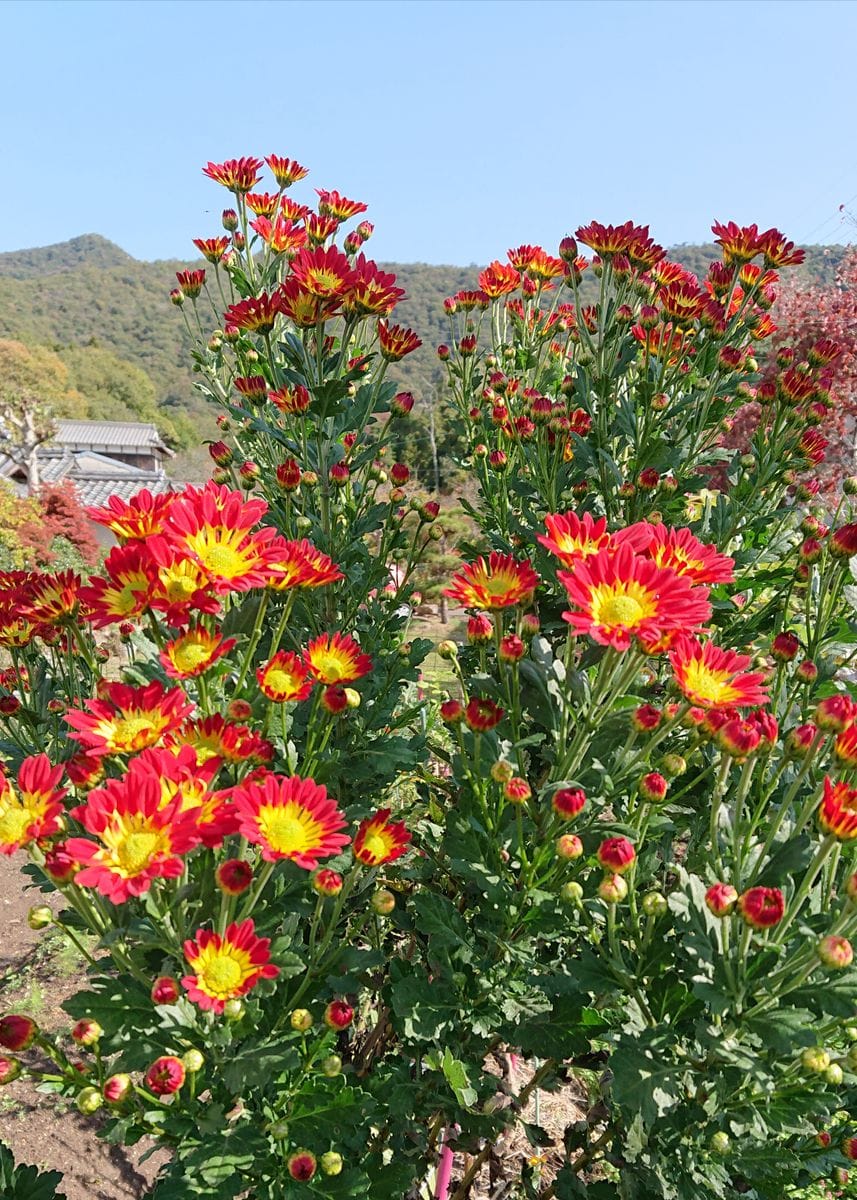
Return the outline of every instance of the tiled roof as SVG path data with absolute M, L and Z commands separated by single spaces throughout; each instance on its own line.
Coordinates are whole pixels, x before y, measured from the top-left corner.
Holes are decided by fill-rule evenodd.
M 111 496 L 116 495 L 126 500 L 144 488 L 156 495 L 174 490 L 173 482 L 163 474 L 145 473 L 141 472 L 139 476 L 110 478 L 106 476 L 99 476 L 95 478 L 73 478 L 81 504 L 88 506 L 102 506 Z
M 56 423 L 56 433 L 52 443 L 56 445 L 69 445 L 83 447 L 100 447 L 129 450 L 141 448 L 171 453 L 163 442 L 155 425 L 151 423 L 60 419 Z

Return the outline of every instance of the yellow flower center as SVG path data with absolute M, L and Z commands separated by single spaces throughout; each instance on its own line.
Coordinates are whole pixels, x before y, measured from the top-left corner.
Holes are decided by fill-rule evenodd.
M 369 833 L 365 838 L 363 844 L 363 853 L 369 857 L 376 861 L 386 858 L 391 848 L 389 839 L 382 833 L 377 832 Z
M 104 731 L 107 741 L 116 752 L 129 751 L 143 748 L 157 740 L 159 730 L 149 715 L 138 714 L 120 717 L 109 723 Z
M 232 578 L 243 575 L 247 568 L 247 561 L 246 556 L 237 551 L 233 546 L 221 544 L 204 544 L 194 548 L 203 566 L 213 574 L 226 578 Z
M 284 805 L 260 807 L 258 819 L 260 831 L 271 849 L 276 853 L 286 856 L 301 854 L 318 846 L 322 832 L 319 822 L 305 809 L 291 800 Z
M 103 861 L 124 877 L 132 877 L 139 874 L 161 855 L 167 856 L 172 852 L 167 831 L 152 828 L 147 817 L 141 814 L 132 814 L 125 816 L 116 816 L 100 837 L 108 849 L 102 856 Z
M 327 684 L 335 684 L 345 678 L 349 673 L 350 659 L 343 655 L 330 650 L 315 649 L 311 651 L 311 660 L 313 668 L 321 681 Z
M 4 810 L 0 810 L 0 845 L 12 845 L 22 842 L 26 835 L 27 830 L 35 818 L 35 814 L 17 805 L 10 806 Z
M 277 693 L 286 693 L 295 690 L 298 683 L 297 677 L 285 669 L 279 668 L 273 668 L 265 673 L 265 685 L 269 691 Z
M 631 629 L 638 627 L 642 622 L 654 615 L 657 609 L 655 597 L 648 589 L 634 579 L 630 581 L 596 585 L 592 591 L 592 617 L 595 624 L 607 627 L 620 627 Z
M 739 698 L 739 694 L 732 684 L 729 673 L 722 671 L 714 671 L 698 660 L 692 660 L 684 671 L 684 689 L 696 699 L 704 703 L 719 705 L 729 705 Z
M 163 569 L 159 574 L 159 581 L 169 602 L 178 603 L 184 601 L 192 597 L 195 592 L 204 586 L 204 582 L 195 571 L 191 572 L 187 568 L 189 564 L 184 563 L 168 568 Z
M 210 994 L 223 998 L 230 996 L 242 985 L 244 972 L 239 961 L 228 953 L 219 952 L 201 964 L 198 970 L 198 980 L 201 988 Z
M 184 674 L 192 674 L 207 663 L 211 656 L 212 648 L 207 642 L 199 641 L 188 641 L 172 647 L 170 652 L 172 660 L 177 670 Z

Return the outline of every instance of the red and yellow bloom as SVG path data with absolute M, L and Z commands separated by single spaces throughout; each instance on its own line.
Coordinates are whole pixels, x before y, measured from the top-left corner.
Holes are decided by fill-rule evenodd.
M 81 838 L 69 838 L 65 848 L 83 865 L 75 877 L 77 885 L 94 888 L 117 904 L 148 891 L 154 878 L 175 878 L 183 872 L 182 856 L 200 841 L 194 811 L 181 812 L 179 800 L 163 806 L 159 780 L 153 775 L 108 780 L 104 787 L 90 793 L 86 804 L 74 810 L 73 815 L 98 841 Z
M 126 501 L 115 495 L 110 497 L 104 507 L 89 507 L 85 511 L 90 520 L 107 528 L 121 540 L 147 538 L 163 532 L 170 509 L 178 497 L 175 493 L 152 494 L 145 488 Z
M 279 968 L 270 963 L 270 939 L 257 937 L 253 920 L 247 919 L 239 924 L 233 923 L 227 928 L 224 936 L 209 930 L 199 930 L 193 940 L 186 941 L 183 949 L 190 973 L 181 979 L 189 999 L 203 1009 L 222 1013 L 227 1000 L 238 998 L 246 994 L 262 979 L 273 979 L 279 974 Z
M 540 580 L 528 559 L 520 562 L 511 555 L 505 555 L 495 551 L 487 558 L 481 557 L 472 564 L 468 564 L 453 576 L 450 587 L 444 590 L 444 595 L 468 608 L 496 610 L 529 603 Z
M 680 577 L 673 571 L 660 568 L 650 560 L 636 555 L 627 544 L 614 550 L 603 550 L 576 564 L 573 571 L 559 571 L 558 575 L 574 608 L 562 615 L 578 633 L 588 633 L 595 641 L 622 651 L 627 650 L 635 636 L 652 642 L 675 630 L 699 627 L 707 621 L 711 613 L 707 589 L 692 587 L 688 579 Z
M 366 866 L 375 867 L 394 861 L 406 852 L 412 836 L 407 830 L 403 822 L 393 822 L 389 821 L 391 810 L 386 808 L 377 811 L 372 817 L 365 820 L 360 824 L 354 841 L 353 852 L 355 858 Z
M 834 783 L 827 775 L 824 780 L 823 794 L 818 813 L 819 824 L 823 831 L 834 836 L 841 841 L 852 841 L 857 838 L 857 791 L 841 781 Z
M 295 702 L 307 699 L 311 692 L 315 680 L 310 675 L 309 667 L 294 653 L 280 650 L 265 664 L 257 668 L 256 675 L 260 690 L 269 699 L 277 703 Z
M 36 840 L 56 832 L 60 829 L 63 809 L 62 801 L 66 791 L 57 787 L 64 771 L 62 766 L 53 767 L 45 754 L 25 758 L 17 774 L 17 789 L 5 775 L 0 774 L 0 853 L 8 855 Z
M 571 567 L 579 560 L 588 558 L 611 545 L 612 539 L 607 530 L 606 518 L 594 519 L 588 511 L 580 518 L 573 511 L 562 514 L 548 514 L 545 519 L 548 535 L 538 535 L 538 541 L 557 557 L 563 565 Z
M 745 672 L 744 668 L 750 664 L 751 658 L 717 646 L 711 642 L 702 643 L 696 638 L 684 636 L 679 638 L 669 655 L 676 684 L 690 702 L 702 708 L 715 709 L 762 705 L 768 701 L 768 695 L 763 686 L 764 676 L 757 672 Z
M 617 532 L 613 537 L 616 544 L 629 544 L 636 552 L 652 559 L 659 567 L 672 569 L 679 575 L 685 575 L 695 584 L 713 584 L 734 581 L 734 560 L 729 556 L 719 553 L 715 547 L 700 542 L 688 528 L 677 529 L 660 524 L 653 524 L 643 521 Z
M 305 652 L 305 663 L 312 676 L 324 685 L 338 684 L 343 685 L 355 681 L 370 672 L 372 668 L 371 658 L 360 650 L 359 644 L 348 634 L 337 632 L 333 634 L 323 634 L 309 643 Z
M 251 843 L 260 846 L 263 858 L 272 861 L 288 858 L 306 870 L 314 870 L 320 859 L 338 854 L 351 839 L 340 831 L 346 827 L 346 820 L 324 787 L 311 779 L 269 775 L 262 780 L 248 783 L 233 789 L 233 801 L 241 835 Z
M 156 681 L 144 687 L 134 687 L 119 683 L 108 684 L 105 699 L 88 700 L 87 710 L 71 710 L 66 715 L 66 721 L 76 731 L 69 736 L 80 743 L 88 754 L 98 756 L 129 754 L 157 744 L 167 733 L 178 728 L 193 707 L 180 689 L 165 690 L 160 682 Z
M 160 653 L 160 659 L 168 676 L 177 679 L 184 679 L 196 677 L 206 672 L 209 668 L 236 645 L 236 638 L 224 639 L 218 631 L 211 632 L 202 626 L 196 626 L 188 629 L 166 645 Z

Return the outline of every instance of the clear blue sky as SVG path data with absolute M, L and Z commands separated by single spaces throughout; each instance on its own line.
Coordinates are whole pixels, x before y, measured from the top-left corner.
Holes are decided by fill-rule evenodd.
M 311 2 L 180 0 L 8 0 L 2 7 L 4 59 L 1 77 L 5 195 L 0 251 L 47 244 L 87 232 L 102 233 L 139 258 L 189 257 L 191 237 L 216 234 L 226 193 L 199 173 L 206 160 L 272 152 L 296 158 L 312 169 L 295 194 L 308 198 L 313 186 L 334 188 L 368 203 L 376 228 L 371 250 L 378 259 L 469 264 L 488 260 L 523 240 L 549 245 L 587 219 L 646 221 L 663 244 L 705 240 L 712 218 L 777 225 L 796 240 L 844 241 L 855 235 L 836 212 L 841 202 L 857 209 L 857 5 L 851 0 L 602 0 L 596 3 L 555 0 L 315 0 Z

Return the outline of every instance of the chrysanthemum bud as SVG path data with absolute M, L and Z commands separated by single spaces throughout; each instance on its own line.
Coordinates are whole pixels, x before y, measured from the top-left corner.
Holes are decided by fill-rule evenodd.
M 857 704 L 846 693 L 839 693 L 821 699 L 816 709 L 815 716 L 815 722 L 819 729 L 829 732 L 841 733 L 857 716 Z
M 75 1101 L 76 1106 L 79 1112 L 85 1115 L 91 1115 L 98 1111 L 104 1104 L 104 1098 L 100 1090 L 95 1087 L 90 1086 L 82 1089 L 78 1094 Z
M 306 1182 L 312 1179 L 316 1172 L 317 1162 L 313 1152 L 302 1148 L 290 1155 L 287 1160 L 287 1169 L 292 1179 L 301 1182 Z
M 29 910 L 27 919 L 29 927 L 33 930 L 41 930 L 53 924 L 54 918 L 53 911 L 47 906 L 34 906 Z
M 182 1061 L 175 1056 L 168 1055 L 159 1057 L 148 1069 L 144 1078 L 145 1087 L 156 1096 L 170 1095 L 178 1092 L 184 1083 L 186 1075 L 186 1069 Z
M 655 917 L 659 917 L 665 914 L 668 909 L 668 905 L 666 897 L 661 893 L 656 891 L 652 891 L 645 894 L 642 900 L 642 909 L 645 915 Z
M 341 1057 L 335 1054 L 327 1055 L 322 1061 L 321 1066 L 322 1073 L 327 1077 L 332 1078 L 336 1077 L 342 1073 L 343 1065 Z
M 831 534 L 828 543 L 828 548 L 831 555 L 838 558 L 849 558 L 857 555 L 857 522 L 841 526 Z
M 505 798 L 514 804 L 522 804 L 531 798 L 532 793 L 530 785 L 525 779 L 518 777 L 514 777 L 505 784 L 503 791 Z
M 503 760 L 498 760 L 491 765 L 489 773 L 493 781 L 504 786 L 514 777 L 514 769 L 511 764 Z
M 161 976 L 154 981 L 151 991 L 152 1002 L 156 1005 L 170 1005 L 176 1003 L 181 993 L 178 982 L 172 977 L 166 976 Z
M 598 886 L 598 896 L 607 904 L 618 904 L 628 896 L 628 884 L 620 874 L 608 874 L 603 877 Z
M 564 902 L 577 906 L 581 903 L 583 896 L 583 888 L 577 881 L 570 881 L 562 885 L 560 892 L 560 899 Z
M 664 775 L 670 779 L 680 777 L 686 773 L 687 769 L 687 763 L 685 758 L 681 755 L 677 753 L 671 753 L 663 756 L 660 763 L 661 769 Z
M 337 684 L 333 684 L 324 688 L 320 697 L 320 702 L 323 708 L 329 713 L 333 715 L 337 715 L 345 711 L 349 707 L 349 702 L 345 687 Z
M 39 1031 L 37 1024 L 29 1017 L 19 1014 L 8 1014 L 0 1019 L 0 1047 L 13 1052 L 18 1053 L 29 1049 L 38 1035 Z
M 0 1055 L 0 1086 L 4 1086 L 13 1082 L 21 1074 L 21 1065 L 18 1060 L 7 1056 Z
M 74 1026 L 71 1031 L 71 1037 L 77 1044 L 88 1047 L 96 1044 L 100 1039 L 103 1033 L 103 1029 L 99 1023 L 91 1018 L 81 1018 Z
M 709 1148 L 711 1153 L 719 1157 L 723 1157 L 729 1154 L 731 1146 L 730 1137 L 723 1131 L 718 1131 L 713 1134 L 709 1140 Z
M 801 1054 L 801 1063 L 804 1069 L 814 1074 L 822 1074 L 826 1071 L 830 1064 L 830 1056 L 822 1047 L 806 1047 Z
M 705 903 L 709 910 L 715 917 L 723 918 L 729 915 L 733 910 L 738 898 L 738 892 L 732 885 L 718 882 L 710 886 L 705 893 Z
M 342 1156 L 337 1152 L 333 1151 L 329 1151 L 321 1156 L 320 1163 L 322 1172 L 327 1176 L 337 1176 L 342 1172 L 343 1166 L 343 1161 Z
M 295 459 L 286 459 L 275 468 L 275 476 L 277 483 L 282 490 L 288 493 L 296 491 L 300 486 L 302 479 L 301 468 Z
M 326 1025 L 331 1029 L 339 1031 L 345 1029 L 353 1022 L 354 1010 L 347 1002 L 340 1000 L 334 1000 L 327 1005 L 323 1018 Z
M 374 912 L 380 915 L 386 916 L 393 912 L 396 906 L 396 897 L 389 889 L 379 888 L 373 895 L 371 899 L 371 905 Z
M 308 1010 L 299 1008 L 292 1011 L 290 1015 L 290 1024 L 292 1029 L 299 1032 L 305 1032 L 312 1028 L 313 1022 L 312 1014 Z
M 227 467 L 231 464 L 234 458 L 234 454 L 231 448 L 223 441 L 216 441 L 209 444 L 208 448 L 210 457 L 218 466 Z
M 779 888 L 761 887 L 752 887 L 740 895 L 737 902 L 737 908 L 747 924 L 757 929 L 766 929 L 777 925 L 783 918 L 785 910 L 785 900 L 782 892 Z
M 321 868 L 313 874 L 311 883 L 313 888 L 320 896 L 333 897 L 339 894 L 342 890 L 344 882 L 341 874 L 329 868 Z
M 621 875 L 630 869 L 636 860 L 636 853 L 634 845 L 629 839 L 622 837 L 613 837 L 604 840 L 597 849 L 597 859 L 602 868 L 615 875 Z
M 493 626 L 489 617 L 484 613 L 478 613 L 468 619 L 467 628 L 467 636 L 470 644 L 479 645 L 488 643 L 493 635 Z
M 221 891 L 231 896 L 238 896 L 248 889 L 253 879 L 253 868 L 249 862 L 239 859 L 229 859 L 220 864 L 216 869 L 215 874 L 216 882 Z
M 102 1095 L 107 1102 L 113 1104 L 121 1104 L 132 1094 L 133 1088 L 132 1081 L 129 1075 L 123 1073 L 119 1073 L 110 1076 L 105 1082 L 102 1089 Z
M 795 658 L 800 648 L 800 642 L 796 635 L 787 631 L 783 631 L 775 636 L 771 644 L 771 655 L 777 662 L 790 662 Z
M 201 1051 L 195 1048 L 191 1048 L 182 1055 L 182 1062 L 188 1074 L 195 1074 L 199 1072 L 203 1069 L 205 1062 L 205 1058 Z
M 515 663 L 520 661 L 524 657 L 525 651 L 525 647 L 521 638 L 515 634 L 508 634 L 502 638 L 499 649 L 499 656 L 500 660 L 508 663 Z
M 406 416 L 412 411 L 414 404 L 414 396 L 408 392 L 399 392 L 392 400 L 390 406 L 392 416 L 397 416 L 402 417 Z
M 650 772 L 643 776 L 638 785 L 638 791 L 642 798 L 654 803 L 665 800 L 668 789 L 668 783 L 665 777 L 657 772 Z
M 448 661 L 454 660 L 458 654 L 458 646 L 454 641 L 447 639 L 437 644 L 436 651 L 439 657 Z
M 581 840 L 578 836 L 571 834 L 564 834 L 559 837 L 556 842 L 556 852 L 558 857 L 567 860 L 573 860 L 579 858 L 583 853 L 583 844 Z
M 446 724 L 457 724 L 463 721 L 465 713 L 464 705 L 458 700 L 454 699 L 450 699 L 441 703 L 439 711 L 441 718 Z
M 661 722 L 663 714 L 659 709 L 651 705 L 646 704 L 635 709 L 631 717 L 633 727 L 640 732 L 651 732 L 658 728 Z
M 554 793 L 552 800 L 552 806 L 555 813 L 563 820 L 571 820 L 581 812 L 586 803 L 586 794 L 581 788 L 563 788 Z
M 246 1007 L 242 999 L 235 997 L 226 1000 L 223 1010 L 223 1015 L 225 1019 L 231 1022 L 237 1022 L 242 1019 L 246 1011 Z
M 818 666 L 808 659 L 800 663 L 796 670 L 796 676 L 804 682 L 814 682 L 818 676 Z
M 822 963 L 830 969 L 844 969 L 851 965 L 854 956 L 852 945 L 846 938 L 835 935 L 827 935 L 818 943 L 818 956 Z

